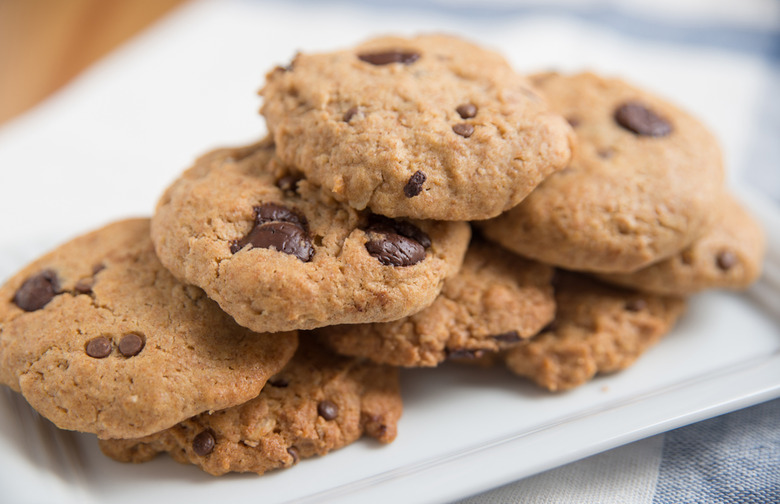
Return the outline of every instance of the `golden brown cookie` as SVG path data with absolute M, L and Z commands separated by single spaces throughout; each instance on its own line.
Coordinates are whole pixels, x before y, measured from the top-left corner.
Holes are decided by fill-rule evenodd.
M 244 404 L 210 414 L 205 413 L 184 421 L 165 431 L 138 439 L 100 441 L 101 450 L 110 457 L 123 462 L 146 462 L 160 452 L 168 452 L 178 462 L 195 464 L 210 474 L 221 475 L 230 472 L 254 472 L 260 474 L 273 469 L 290 467 L 301 459 L 325 454 L 355 441 L 365 433 L 385 444 L 394 440 L 402 408 L 397 368 L 378 365 L 352 358 L 337 356 L 302 337 L 301 345 L 295 356 L 281 372 L 271 379 L 258 397 Z
M 154 254 L 147 218 L 116 222 L 67 243 L 27 266 L 0 288 L 0 381 L 21 392 L 33 408 L 61 428 L 94 433 L 101 437 L 121 438 L 142 436 L 159 431 L 201 412 L 233 406 L 257 396 L 268 378 L 278 372 L 292 356 L 297 345 L 297 333 L 257 334 L 239 326 L 198 288 L 181 284 L 164 269 Z
M 247 148 L 219 150 L 202 158 L 163 194 L 152 222 L 152 235 L 160 260 L 176 277 L 200 287 L 240 324 L 257 331 L 308 329 L 332 324 L 386 321 L 409 315 L 432 303 L 446 278 L 458 271 L 471 234 L 467 223 L 395 220 L 352 209 L 325 196 L 321 190 L 275 157 L 273 142 L 268 139 Z
M 685 307 L 685 301 L 679 297 L 641 293 L 607 285 L 581 275 L 559 271 L 555 282 L 557 310 L 554 322 L 544 331 L 526 344 L 519 345 L 507 351 L 503 356 L 507 367 L 515 374 L 529 378 L 539 385 L 552 391 L 566 390 L 587 382 L 597 374 L 614 372 L 630 366 L 648 348 L 669 332 Z
M 445 220 L 472 220 L 493 217 L 517 204 L 547 176 L 565 166 L 570 156 L 571 129 L 562 117 L 549 113 L 547 106 L 524 78 L 517 75 L 500 55 L 455 37 L 442 35 L 427 35 L 410 38 L 384 37 L 373 39 L 350 49 L 321 54 L 298 54 L 287 68 L 280 67 L 269 73 L 262 94 L 265 100 L 262 109 L 282 160 L 300 168 L 310 179 L 326 188 L 336 200 L 387 216 Z
M 399 366 L 435 366 L 448 358 L 472 358 L 486 351 L 496 351 L 514 346 L 519 342 L 536 334 L 554 318 L 555 306 L 551 281 L 553 271 L 551 267 L 519 257 L 494 245 L 476 239 L 468 249 L 461 272 L 446 281 L 441 293 L 431 306 L 415 314 L 400 320 L 384 323 L 329 326 L 314 331 L 325 344 L 342 354 L 369 358 L 374 361 Z
M 519 205 L 495 219 L 485 222 L 481 229 L 489 238 L 522 255 L 567 269 L 608 273 L 631 272 L 678 253 L 706 232 L 720 201 L 723 179 L 721 154 L 716 140 L 696 119 L 662 99 L 616 79 L 606 79 L 590 73 L 567 76 L 552 73 L 533 76 L 532 80 L 547 98 L 552 109 L 568 118 L 576 133 L 577 149 L 568 168 L 549 177 Z
M 602 280 L 619 285 L 662 294 L 684 295 L 714 288 L 745 289 L 759 277 L 765 248 L 765 236 L 760 225 L 740 204 L 733 196 L 725 193 L 715 211 L 716 220 L 706 233 L 683 251 L 669 258 L 632 273 L 598 275 Z

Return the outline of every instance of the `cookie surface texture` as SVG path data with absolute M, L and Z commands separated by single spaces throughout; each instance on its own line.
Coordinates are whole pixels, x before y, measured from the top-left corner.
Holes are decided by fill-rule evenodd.
M 351 209 L 324 196 L 320 188 L 304 180 L 275 158 L 273 144 L 267 140 L 249 148 L 220 150 L 202 158 L 164 193 L 152 222 L 152 235 L 160 260 L 179 278 L 200 287 L 240 324 L 259 332 L 314 328 L 330 324 L 383 321 L 400 318 L 420 310 L 434 301 L 445 279 L 459 270 L 471 231 L 467 223 L 394 220 Z
M 397 368 L 373 364 L 353 358 L 339 357 L 308 341 L 302 336 L 301 347 L 293 359 L 279 374 L 271 379 L 258 397 L 242 405 L 209 414 L 205 413 L 187 420 L 165 431 L 135 440 L 101 440 L 100 447 L 106 455 L 123 462 L 145 462 L 160 452 L 169 452 L 178 462 L 195 464 L 210 474 L 221 475 L 230 472 L 254 472 L 260 474 L 273 469 L 290 467 L 302 459 L 325 454 L 355 441 L 365 434 L 387 444 L 395 438 L 402 407 Z
M 598 276 L 604 281 L 655 293 L 677 295 L 692 294 L 706 289 L 723 288 L 739 290 L 746 288 L 760 276 L 766 241 L 763 230 L 760 225 L 741 205 L 732 195 L 724 195 L 717 209 L 717 218 L 705 235 L 678 254 L 633 273 L 625 274 L 607 274 Z
M 431 306 L 407 318 L 379 324 L 361 324 L 324 327 L 315 331 L 325 344 L 342 354 L 366 357 L 374 361 L 399 366 L 435 366 L 448 358 L 473 358 L 486 351 L 495 352 L 509 347 L 536 334 L 554 318 L 555 306 L 551 281 L 553 273 L 552 267 L 521 258 L 494 245 L 476 240 L 470 246 L 460 273 L 446 281 L 441 294 Z
M 496 53 L 451 36 L 429 35 L 412 38 L 386 37 L 370 40 L 352 49 L 320 54 L 298 54 L 289 67 L 270 71 L 263 91 L 264 103 L 262 111 L 278 146 L 278 155 L 289 164 L 299 167 L 311 180 L 325 187 L 338 200 L 388 216 L 443 220 L 469 220 L 490 218 L 518 203 L 548 175 L 565 166 L 570 156 L 571 129 L 563 118 L 551 112 L 526 79 L 514 73 L 505 60 Z
M 721 155 L 716 140 L 697 120 L 664 100 L 616 79 L 608 79 L 587 73 L 570 76 L 547 73 L 530 78 L 548 100 L 552 109 L 566 117 L 574 126 L 578 146 L 569 166 L 548 178 L 518 206 L 484 224 L 483 231 L 489 238 L 524 256 L 572 270 L 611 273 L 631 272 L 680 252 L 703 234 L 713 219 L 722 192 L 723 174 Z
M 159 431 L 201 412 L 240 404 L 258 395 L 266 380 L 284 366 L 297 347 L 297 333 L 257 334 L 239 326 L 199 289 L 181 284 L 157 261 L 149 234 L 149 219 L 119 221 L 67 243 L 30 264 L 0 288 L 0 379 L 24 396 L 31 405 L 60 428 L 94 433 L 101 437 L 121 438 L 136 437 Z
M 669 332 L 685 307 L 684 298 L 641 293 L 607 285 L 580 275 L 559 271 L 555 282 L 557 309 L 556 318 L 549 328 L 527 343 L 508 350 L 504 356 L 507 367 L 514 373 L 531 379 L 540 386 L 552 391 L 566 390 L 581 385 L 600 373 L 609 373 L 627 368 L 648 348 Z

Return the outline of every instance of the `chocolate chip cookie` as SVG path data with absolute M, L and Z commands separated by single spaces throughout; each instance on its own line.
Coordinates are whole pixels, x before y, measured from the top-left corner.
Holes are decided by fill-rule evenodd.
M 461 272 L 446 281 L 441 293 L 432 305 L 418 313 L 400 320 L 384 323 L 329 326 L 314 331 L 325 344 L 342 354 L 365 357 L 377 362 L 400 366 L 434 366 L 448 358 L 473 358 L 486 351 L 497 351 L 508 348 L 536 334 L 554 318 L 555 306 L 551 281 L 553 272 L 551 267 L 528 260 L 476 239 L 469 248 Z
M 201 159 L 168 189 L 160 201 L 152 223 L 152 235 L 160 260 L 180 279 L 200 287 L 240 324 L 257 331 L 309 329 L 325 325 L 394 320 L 416 312 L 434 302 L 444 280 L 459 270 L 471 234 L 468 224 L 460 222 L 439 222 L 392 219 L 355 210 L 328 197 L 321 189 L 275 157 L 273 142 L 268 139 L 248 148 L 220 150 Z
M 115 223 L 70 241 L 26 267 L 0 288 L 0 381 L 23 394 L 32 407 L 60 428 L 95 433 L 100 437 L 117 438 L 137 437 L 160 431 L 201 412 L 238 405 L 257 396 L 268 378 L 278 372 L 295 353 L 297 333 L 257 334 L 239 326 L 198 288 L 180 283 L 164 269 L 156 257 L 149 234 L 149 219 L 135 219 Z
M 160 452 L 168 452 L 178 462 L 195 464 L 210 474 L 221 475 L 230 472 L 254 472 L 260 474 L 273 469 L 290 467 L 305 458 L 322 455 L 351 443 L 366 434 L 386 444 L 395 438 L 402 407 L 397 368 L 373 364 L 358 359 L 336 356 L 302 337 L 301 345 L 295 356 L 284 369 L 270 380 L 258 397 L 244 404 L 209 414 L 205 413 L 184 421 L 169 429 L 143 438 L 122 440 L 101 440 L 100 447 L 106 455 L 123 462 L 146 462 Z
M 679 252 L 705 233 L 720 203 L 723 179 L 721 154 L 716 140 L 696 119 L 660 98 L 619 80 L 603 78 L 590 73 L 568 76 L 550 73 L 533 76 L 532 81 L 544 94 L 555 111 L 565 116 L 574 126 L 578 147 L 568 168 L 548 178 L 519 205 L 498 217 L 484 223 L 482 229 L 489 238 L 524 256 L 568 269 L 608 273 L 632 272 Z
M 554 322 L 540 334 L 527 343 L 508 350 L 503 356 L 508 369 L 518 375 L 529 378 L 542 387 L 555 391 L 570 389 L 586 382 L 597 374 L 614 372 L 629 367 L 648 348 L 669 332 L 686 306 L 683 298 L 638 292 L 610 286 L 578 274 L 558 271 L 555 283 L 557 310 Z
M 334 198 L 361 210 L 365 208 L 386 216 L 446 220 L 472 220 L 493 217 L 517 204 L 550 174 L 564 167 L 570 156 L 571 129 L 560 116 L 549 113 L 546 105 L 525 78 L 516 75 L 501 55 L 452 36 L 427 35 L 413 38 L 385 37 L 370 40 L 354 48 L 323 54 L 298 54 L 289 66 L 269 72 L 262 94 L 265 99 L 262 110 L 276 143 L 280 159 L 301 169 L 309 179 L 325 187 Z
M 678 295 L 692 294 L 706 289 L 725 288 L 738 290 L 746 288 L 759 277 L 765 249 L 765 237 L 761 226 L 740 204 L 732 195 L 724 194 L 716 210 L 716 221 L 706 233 L 683 251 L 669 258 L 632 273 L 598 275 L 603 281 L 656 293 Z

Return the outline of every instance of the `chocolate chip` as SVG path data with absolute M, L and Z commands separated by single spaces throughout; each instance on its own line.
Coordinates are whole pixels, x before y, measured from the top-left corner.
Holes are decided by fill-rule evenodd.
M 289 381 L 287 379 L 283 378 L 274 378 L 268 381 L 268 382 L 271 386 L 279 388 L 285 388 L 289 385 Z
M 615 110 L 614 117 L 617 123 L 624 128 L 639 135 L 645 136 L 660 137 L 668 135 L 672 130 L 671 124 L 664 118 L 660 116 L 642 104 L 637 102 L 627 102 L 620 106 Z
M 362 61 L 378 66 L 390 64 L 394 63 L 411 64 L 418 60 L 420 56 L 420 53 L 398 50 L 392 50 L 383 52 L 358 54 L 358 58 Z
M 733 267 L 738 263 L 738 258 L 733 252 L 726 250 L 719 252 L 716 258 L 716 262 L 718 267 L 723 271 L 727 271 Z
M 450 350 L 447 356 L 452 359 L 474 359 L 482 356 L 483 352 L 478 350 L 460 349 Z
M 478 109 L 474 104 L 470 103 L 466 103 L 458 106 L 456 110 L 460 117 L 464 119 L 472 118 L 476 116 Z
M 199 456 L 205 456 L 209 454 L 214 450 L 216 443 L 215 437 L 212 432 L 208 430 L 205 430 L 196 435 L 192 442 L 192 450 Z
M 310 261 L 314 251 L 312 244 L 308 236 L 301 226 L 292 223 L 284 222 L 271 222 L 256 227 L 243 239 L 235 244 L 239 251 L 246 245 L 251 243 L 252 247 L 274 249 L 277 251 L 296 256 L 299 259 L 304 262 Z
M 257 248 L 273 248 L 278 251 L 295 256 L 305 262 L 310 261 L 314 251 L 313 246 L 306 230 L 306 222 L 305 218 L 285 207 L 274 203 L 266 203 L 255 208 L 255 226 L 243 239 L 232 242 L 230 248 L 232 253 L 236 253 L 249 244 Z
M 322 417 L 326 420 L 331 420 L 335 419 L 338 415 L 339 409 L 337 405 L 331 401 L 327 400 L 323 400 L 318 403 L 317 409 L 318 415 Z
M 101 359 L 109 356 L 112 350 L 112 344 L 108 338 L 101 336 L 93 339 L 88 342 L 85 350 L 88 356 L 95 358 Z
M 420 194 L 422 190 L 422 187 L 427 178 L 423 172 L 418 170 L 410 177 L 407 183 L 404 187 L 404 193 L 407 198 L 411 198 Z
M 549 332 L 553 332 L 557 330 L 559 325 L 557 321 L 553 320 L 543 328 L 540 330 L 540 334 L 542 333 Z
M 254 208 L 255 212 L 255 220 L 257 226 L 268 222 L 289 222 L 303 227 L 306 223 L 304 218 L 286 207 L 275 203 L 265 203 Z
M 516 342 L 521 340 L 520 336 L 517 331 L 511 331 L 500 334 L 494 335 L 492 338 L 497 341 L 507 343 L 511 343 Z
M 625 305 L 625 309 L 632 312 L 638 312 L 644 310 L 647 306 L 646 300 L 641 299 L 633 299 L 628 301 Z
M 292 464 L 294 465 L 298 463 L 299 461 L 299 455 L 298 451 L 295 447 L 291 447 L 287 449 L 287 453 L 293 458 Z
M 131 357 L 137 355 L 144 347 L 145 343 L 142 337 L 134 333 L 130 333 L 122 337 L 119 344 L 119 349 L 121 354 L 126 357 Z
M 14 295 L 13 302 L 20 308 L 29 312 L 39 310 L 49 303 L 59 292 L 59 281 L 55 272 L 47 269 L 27 279 L 20 287 Z
M 425 249 L 419 242 L 395 233 L 386 233 L 374 239 L 369 240 L 365 245 L 370 255 L 378 259 L 381 264 L 391 266 L 410 266 L 418 263 L 425 259 Z
M 466 138 L 470 137 L 474 133 L 474 129 L 473 125 L 466 123 L 460 123 L 453 126 L 452 128 L 455 133 Z
M 358 112 L 358 107 L 353 106 L 347 110 L 343 116 L 343 121 L 348 123 Z
M 374 231 L 380 233 L 393 232 L 416 241 L 422 245 L 426 249 L 431 246 L 431 241 L 429 236 L 415 225 L 405 221 L 396 220 L 376 214 L 372 214 L 369 218 L 368 231 Z

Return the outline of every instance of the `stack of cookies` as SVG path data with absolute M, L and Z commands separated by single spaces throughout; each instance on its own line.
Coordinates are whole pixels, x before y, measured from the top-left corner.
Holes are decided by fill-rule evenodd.
M 686 296 L 711 288 L 743 289 L 759 276 L 764 244 L 762 231 L 724 186 L 721 155 L 714 137 L 694 118 L 663 100 L 623 82 L 590 74 L 518 76 L 500 55 L 454 37 L 437 35 L 412 38 L 380 37 L 350 49 L 326 54 L 298 54 L 288 66 L 270 70 L 262 93 L 269 136 L 245 147 L 217 150 L 202 157 L 162 194 L 153 218 L 119 221 L 67 243 L 21 270 L 0 289 L 0 379 L 60 428 L 95 433 L 105 454 L 120 461 L 143 462 L 163 451 L 216 475 L 234 471 L 264 473 L 343 446 L 366 434 L 384 443 L 394 440 L 402 408 L 398 367 L 435 366 L 446 360 L 503 366 L 551 391 L 570 389 L 597 375 L 626 368 L 669 330 L 684 310 Z

